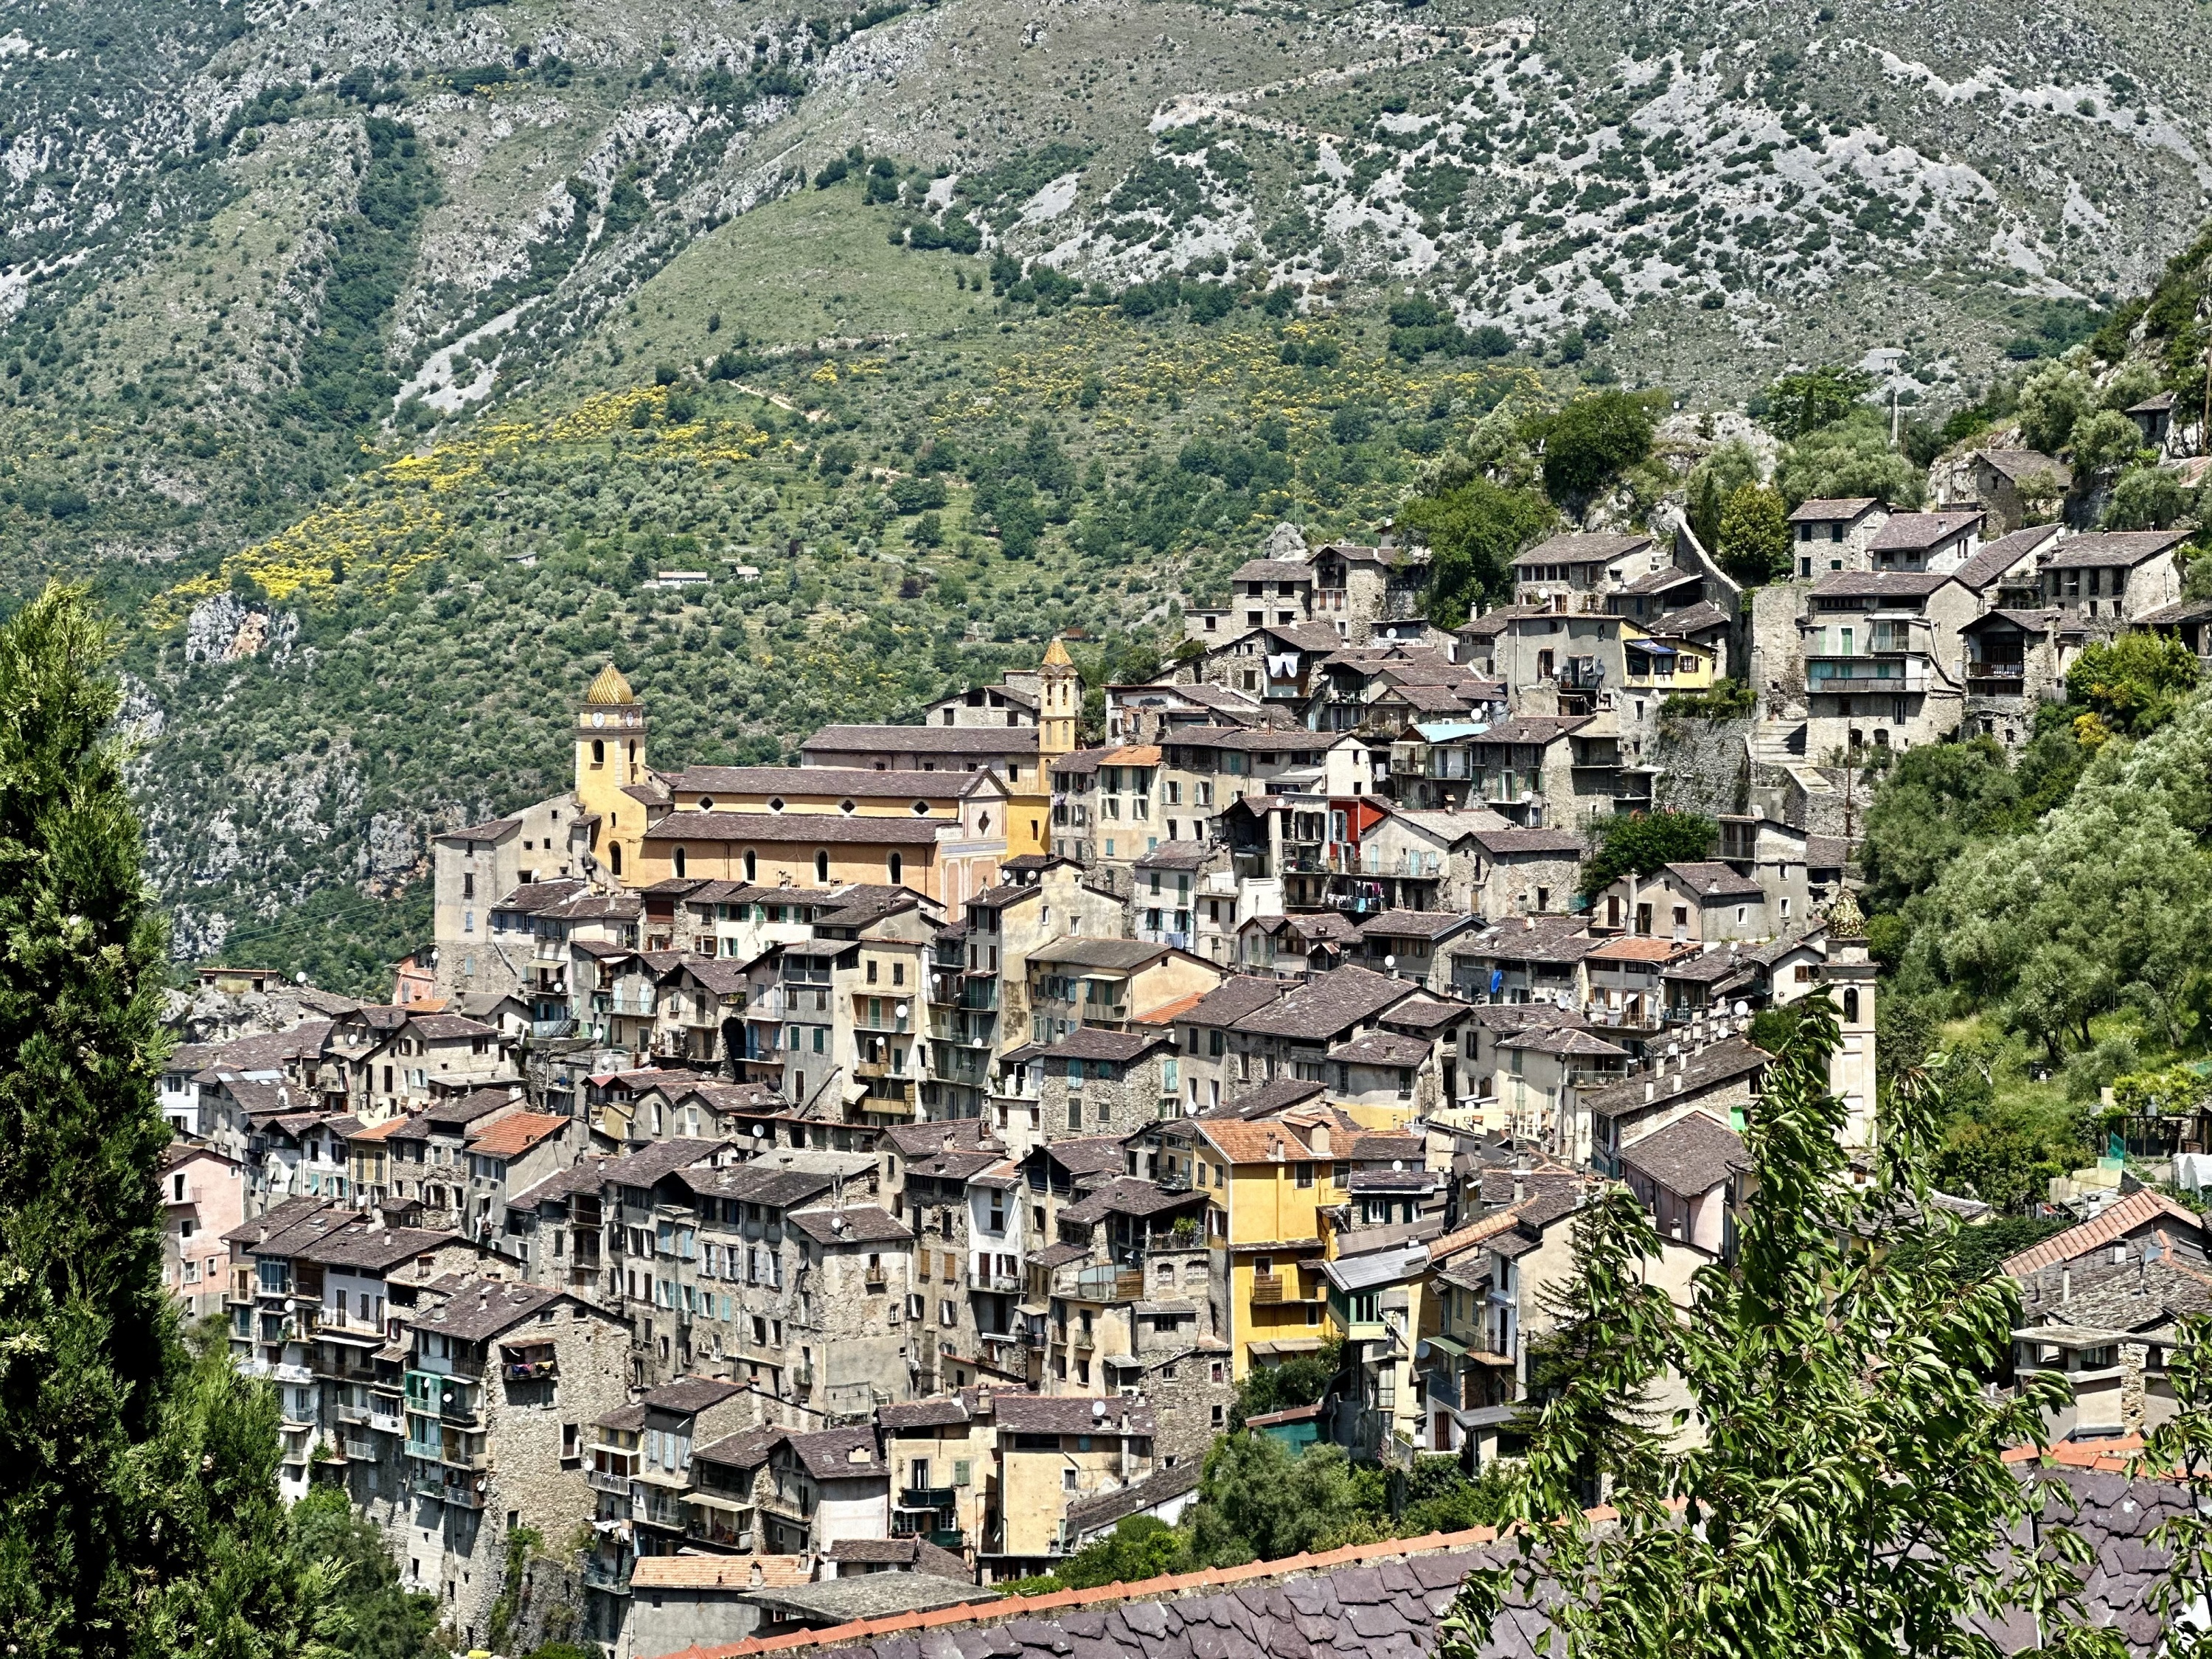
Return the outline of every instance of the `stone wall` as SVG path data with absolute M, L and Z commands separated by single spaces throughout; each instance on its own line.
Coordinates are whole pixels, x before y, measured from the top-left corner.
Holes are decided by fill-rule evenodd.
M 1755 723 L 1750 719 L 1721 720 L 1673 716 L 1662 718 L 1650 757 L 1650 763 L 1661 769 L 1654 782 L 1654 808 L 1692 811 L 1711 816 L 1746 812 L 1750 797 L 1749 743 Z

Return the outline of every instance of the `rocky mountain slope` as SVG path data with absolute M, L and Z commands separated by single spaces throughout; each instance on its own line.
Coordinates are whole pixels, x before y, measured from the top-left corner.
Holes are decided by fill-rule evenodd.
M 905 712 L 945 684 L 1022 657 L 1052 625 L 1141 630 L 1171 581 L 1218 580 L 1253 526 L 1288 516 L 1320 531 L 1371 525 L 1455 429 L 1498 401 L 1622 380 L 1710 406 L 1740 397 L 1790 364 L 1892 351 L 1901 397 L 1943 407 L 2003 362 L 2058 350 L 2187 240 L 2212 191 L 2206 21 L 2195 4 L 1834 3 L 1800 9 L 1576 4 L 1538 21 L 1472 4 L 944 0 L 800 14 L 765 0 L 362 0 L 338 9 L 291 0 L 0 0 L 0 582 L 16 592 L 58 569 L 99 580 L 127 626 L 157 868 L 191 952 L 358 933 L 362 962 L 400 936 L 427 830 L 558 776 L 562 690 L 590 654 L 620 648 L 685 699 L 693 750 L 777 750 L 811 718 Z M 665 561 L 760 572 L 683 604 L 637 583 Z M 964 447 L 989 467 L 940 466 L 951 492 L 925 516 L 886 487 Z

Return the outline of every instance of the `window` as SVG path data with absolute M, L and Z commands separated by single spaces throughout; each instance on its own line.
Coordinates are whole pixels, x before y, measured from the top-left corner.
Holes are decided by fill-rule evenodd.
M 686 876 L 687 858 L 686 849 L 679 845 L 674 849 L 673 859 L 674 873 L 679 879 Z
M 890 884 L 893 885 L 902 884 L 903 873 L 902 855 L 895 850 L 888 855 L 887 867 Z
M 1301 1161 L 1295 1165 L 1295 1178 L 1297 1188 L 1304 1188 L 1313 1187 L 1315 1178 L 1315 1165 L 1310 1162 Z
M 1062 1489 L 1065 1493 L 1074 1493 L 1077 1490 L 1077 1470 L 1072 1467 L 1066 1467 L 1062 1469 Z
M 826 851 L 817 851 L 815 859 L 815 878 L 817 884 L 827 885 L 829 879 L 829 858 Z

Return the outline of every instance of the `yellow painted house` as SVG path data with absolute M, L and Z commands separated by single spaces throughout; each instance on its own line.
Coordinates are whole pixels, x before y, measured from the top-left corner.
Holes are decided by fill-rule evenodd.
M 1230 1264 L 1229 1318 L 1234 1377 L 1241 1380 L 1253 1367 L 1316 1352 L 1331 1332 L 1327 1312 L 1328 1284 L 1321 1268 L 1329 1249 L 1322 1211 L 1348 1202 L 1349 1149 L 1360 1127 L 1333 1108 L 1309 1106 L 1261 1121 L 1192 1119 L 1166 1126 L 1161 1137 L 1171 1174 L 1184 1174 L 1213 1201 L 1208 1219 L 1213 1239 L 1227 1246 Z

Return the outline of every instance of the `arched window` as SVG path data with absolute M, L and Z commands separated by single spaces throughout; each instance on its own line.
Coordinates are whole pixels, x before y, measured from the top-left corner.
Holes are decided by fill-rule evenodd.
M 1857 988 L 1854 987 L 1844 989 L 1843 1000 L 1843 1018 L 1846 1024 L 1856 1024 L 1860 1018 L 1860 999 Z
M 815 856 L 815 872 L 817 884 L 826 886 L 829 881 L 829 857 L 826 851 L 818 851 Z
M 673 860 L 674 873 L 679 878 L 685 877 L 687 867 L 687 858 L 685 848 L 679 846 L 674 849 Z
M 611 872 L 618 877 L 622 874 L 623 867 L 622 849 L 619 842 L 610 845 L 610 863 Z
M 902 854 L 894 850 L 888 856 L 888 869 L 890 883 L 895 886 L 902 883 Z
M 753 849 L 747 849 L 744 855 L 743 866 L 745 881 L 750 884 L 757 881 L 757 854 Z
M 592 741 L 592 764 L 595 767 L 604 766 L 605 762 L 605 743 L 603 739 L 594 738 Z

